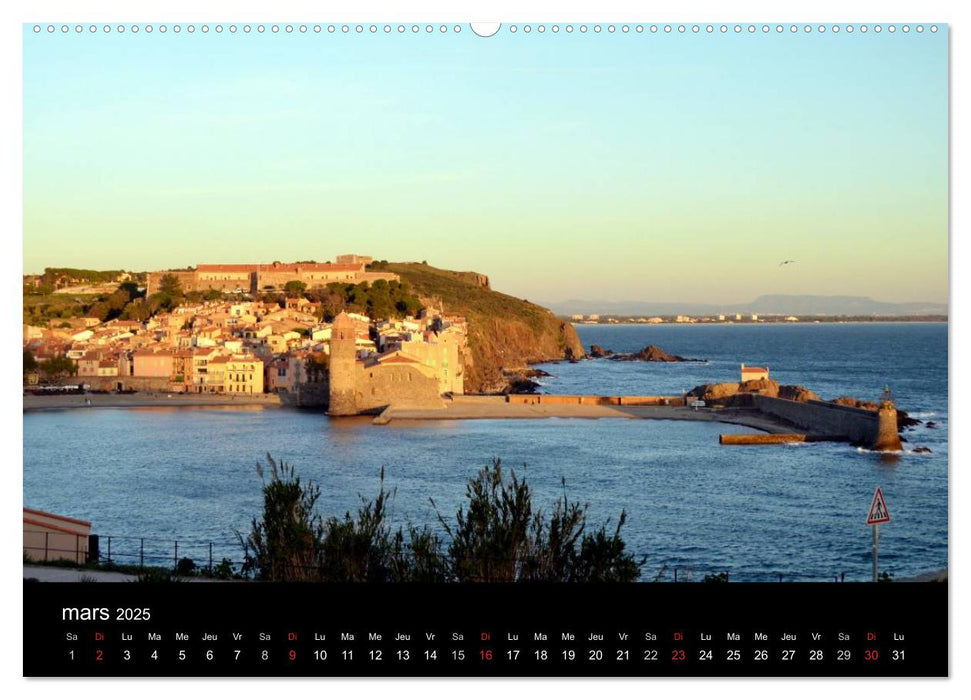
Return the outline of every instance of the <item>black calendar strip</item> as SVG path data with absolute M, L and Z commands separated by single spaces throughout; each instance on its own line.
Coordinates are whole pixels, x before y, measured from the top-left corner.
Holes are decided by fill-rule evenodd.
M 209 584 L 25 584 L 25 675 L 32 676 L 895 676 L 947 676 L 947 584 L 720 584 L 359 586 L 243 583 Z

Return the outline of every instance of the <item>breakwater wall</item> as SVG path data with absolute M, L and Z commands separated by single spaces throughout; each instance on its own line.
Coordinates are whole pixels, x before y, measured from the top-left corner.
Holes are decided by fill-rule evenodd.
M 840 437 L 876 450 L 900 450 L 901 445 L 897 428 L 896 409 L 882 407 L 878 412 L 819 401 L 802 402 L 753 394 L 752 399 L 753 406 L 761 412 L 784 420 L 817 435 Z
M 583 405 L 606 406 L 684 406 L 684 399 L 680 396 L 604 396 L 570 395 L 526 394 L 510 394 L 505 397 L 506 402 L 514 404 L 551 405 Z

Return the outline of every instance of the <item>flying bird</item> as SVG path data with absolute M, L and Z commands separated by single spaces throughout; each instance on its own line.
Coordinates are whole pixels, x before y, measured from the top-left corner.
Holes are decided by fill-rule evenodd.
M 785 260 L 779 263 L 779 267 L 786 265 L 797 262 L 794 260 Z

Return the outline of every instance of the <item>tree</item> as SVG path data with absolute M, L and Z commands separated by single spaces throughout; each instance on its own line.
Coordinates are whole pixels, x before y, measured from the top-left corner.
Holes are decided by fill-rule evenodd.
M 35 371 L 38 367 L 38 364 L 31 351 L 27 349 L 23 349 L 23 373 L 27 373 Z
M 313 580 L 317 578 L 320 547 L 323 536 L 322 518 L 313 511 L 320 494 L 319 487 L 310 482 L 304 485 L 292 467 L 281 461 L 279 465 L 268 453 L 266 459 L 271 473 L 267 481 L 262 464 L 257 463 L 256 469 L 263 483 L 263 511 L 261 519 L 253 519 L 250 534 L 244 539 L 239 532 L 237 536 L 244 548 L 244 573 L 254 573 L 260 579 L 275 581 L 292 581 Z
M 612 535 L 604 525 L 591 534 L 585 532 L 587 507 L 568 500 L 565 492 L 555 503 L 549 518 L 534 509 L 532 489 L 513 472 L 505 473 L 499 460 L 481 470 L 466 486 L 467 505 L 458 509 L 454 524 L 439 514 L 439 521 L 450 540 L 447 549 L 438 534 L 411 524 L 395 529 L 389 512 L 396 492 L 385 488 L 382 468 L 377 498 L 370 500 L 363 498 L 357 513 L 322 520 L 314 511 L 321 492 L 312 482 L 302 483 L 293 468 L 266 455 L 272 477 L 266 481 L 262 465 L 256 465 L 263 482 L 264 507 L 260 520 L 254 519 L 248 538 L 237 533 L 245 553 L 244 574 L 254 574 L 260 579 L 284 581 L 361 582 L 506 582 L 529 581 L 587 582 L 625 582 L 639 579 L 641 563 L 625 551 L 625 544 L 619 535 L 627 517 L 623 511 Z
M 166 274 L 161 278 L 159 289 L 159 293 L 165 294 L 171 297 L 179 297 L 183 296 L 183 291 L 180 280 L 176 275 L 170 274 Z
M 365 582 L 444 581 L 446 576 L 439 539 L 426 529 L 408 528 L 409 546 L 402 528 L 393 533 L 388 508 L 395 493 L 384 488 L 384 472 L 382 468 L 378 496 L 370 502 L 362 498 L 362 504 L 355 517 L 348 511 L 342 518 L 332 517 L 325 522 L 314 512 L 321 491 L 313 482 L 302 483 L 292 467 L 275 461 L 268 453 L 266 457 L 271 479 L 264 479 L 263 465 L 257 464 L 257 471 L 263 480 L 263 514 L 259 520 L 253 519 L 250 533 L 246 538 L 236 533 L 244 549 L 243 574 L 254 573 L 259 579 L 277 581 Z
M 395 532 L 388 512 L 395 496 L 395 490 L 386 490 L 384 486 L 384 468 L 381 469 L 378 496 L 372 501 L 361 498 L 362 503 L 355 517 L 349 511 L 340 519 L 333 517 L 327 521 L 321 549 L 321 580 L 329 582 L 374 583 L 419 581 L 427 582 L 446 581 L 447 569 L 441 555 L 441 544 L 437 537 L 425 528 L 408 527 L 408 545 L 402 527 Z
M 119 318 L 125 320 L 146 321 L 151 315 L 151 307 L 146 303 L 144 298 L 136 298 L 127 304 L 123 310 Z
M 140 296 L 144 296 L 139 290 L 139 286 L 137 282 L 131 281 L 124 281 L 119 286 L 118 291 L 125 293 L 128 297 L 128 302 Z
M 541 511 L 534 512 L 532 489 L 512 471 L 506 477 L 500 460 L 496 459 L 491 466 L 484 467 L 466 486 L 467 508 L 459 508 L 453 525 L 439 514 L 439 520 L 451 539 L 448 554 L 456 579 L 461 582 L 495 582 L 540 581 L 583 582 L 635 581 L 640 575 L 640 563 L 627 553 L 620 532 L 627 519 L 623 510 L 614 533 L 608 536 L 605 524 L 592 534 L 585 534 L 587 507 L 568 500 L 565 492 L 555 503 L 548 521 Z
M 301 281 L 297 280 L 290 280 L 284 286 L 284 291 L 287 298 L 297 298 L 302 296 L 307 287 L 307 285 Z
M 56 356 L 40 363 L 38 367 L 45 376 L 53 378 L 57 377 L 74 375 L 77 371 L 77 366 L 71 359 L 65 356 Z
M 153 294 L 149 302 L 149 307 L 152 315 L 160 311 L 170 311 L 180 305 L 185 300 L 185 295 L 178 277 L 172 274 L 165 274 L 160 281 L 159 291 Z

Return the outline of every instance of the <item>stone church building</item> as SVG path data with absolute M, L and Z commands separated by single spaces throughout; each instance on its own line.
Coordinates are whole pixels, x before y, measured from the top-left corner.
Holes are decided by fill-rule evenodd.
M 346 416 L 377 412 L 390 405 L 403 408 L 442 408 L 445 404 L 441 393 L 440 370 L 399 349 L 363 360 L 358 360 L 355 344 L 356 331 L 354 322 L 344 311 L 334 318 L 330 337 L 329 415 Z M 442 342 L 455 342 L 446 338 Z

